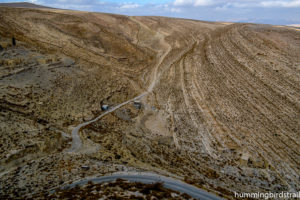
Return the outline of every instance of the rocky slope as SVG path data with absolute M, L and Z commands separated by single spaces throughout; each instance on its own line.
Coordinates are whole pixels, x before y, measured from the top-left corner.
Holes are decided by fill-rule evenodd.
M 300 91 L 300 31 L 293 28 L 251 24 L 227 24 L 158 17 L 131 17 L 107 14 L 49 9 L 36 9 L 0 7 L 0 45 L 4 48 L 0 53 L 0 131 L 1 147 L 0 196 L 27 197 L 77 179 L 117 171 L 151 171 L 183 179 L 190 183 L 228 198 L 233 198 L 233 192 L 299 191 L 300 179 L 299 147 Z M 79 132 L 84 145 L 79 152 L 69 153 L 65 151 L 70 145 L 72 128 L 86 120 L 91 119 L 101 113 L 101 104 L 114 106 L 149 90 L 148 94 L 141 99 L 141 108 L 128 104 L 84 128 Z M 18 44 L 11 47 L 11 39 L 14 35 Z M 82 165 L 91 166 L 88 170 L 83 169 Z

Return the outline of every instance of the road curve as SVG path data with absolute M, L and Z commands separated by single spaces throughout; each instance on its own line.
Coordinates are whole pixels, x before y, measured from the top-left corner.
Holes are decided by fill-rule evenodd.
M 91 181 L 94 183 L 99 183 L 110 182 L 114 181 L 119 178 L 122 179 L 127 180 L 131 182 L 141 182 L 147 184 L 149 184 L 157 182 L 162 182 L 164 187 L 183 193 L 185 193 L 196 199 L 207 200 L 219 200 L 223 199 L 215 195 L 207 192 L 194 186 L 188 184 L 181 181 L 177 180 L 167 177 L 151 173 L 136 172 L 134 173 L 127 172 L 125 173 L 115 173 L 111 175 L 99 177 L 89 178 L 75 182 L 71 184 L 62 187 L 62 189 L 66 189 L 75 187 L 77 185 L 84 185 Z
M 117 105 L 111 108 L 97 117 L 92 120 L 82 123 L 75 127 L 72 131 L 72 144 L 70 148 L 65 151 L 68 152 L 76 152 L 80 149 L 82 145 L 82 141 L 79 135 L 79 132 L 81 128 L 86 126 L 94 122 L 95 122 L 104 116 L 129 103 L 139 99 L 151 92 L 159 78 L 157 76 L 158 67 L 160 66 L 165 58 L 169 53 L 171 50 L 171 46 L 164 40 L 164 36 L 162 34 L 162 42 L 166 47 L 166 49 L 162 56 L 161 55 L 159 59 L 155 66 L 154 74 L 150 84 L 145 92 L 127 101 Z M 143 24 L 137 20 L 134 19 L 134 21 L 140 24 Z
M 139 99 L 146 95 L 149 92 L 145 92 L 136 97 L 127 101 L 117 105 L 111 108 L 100 115 L 92 120 L 82 123 L 75 127 L 72 131 L 72 143 L 71 147 L 66 151 L 69 152 L 76 152 L 80 149 L 82 145 L 82 141 L 79 135 L 79 132 L 81 128 L 86 126 L 94 122 L 95 122 L 104 116 L 110 113 L 127 104 L 134 101 Z

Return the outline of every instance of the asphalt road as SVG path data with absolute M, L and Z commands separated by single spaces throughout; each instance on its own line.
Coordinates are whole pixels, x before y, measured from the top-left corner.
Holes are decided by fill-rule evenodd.
M 89 178 L 75 182 L 69 185 L 63 186 L 62 190 L 63 189 L 75 187 L 77 185 L 84 185 L 91 181 L 95 183 L 111 182 L 114 181 L 119 178 L 133 182 L 141 182 L 147 184 L 149 184 L 157 182 L 162 182 L 164 186 L 165 187 L 179 192 L 188 194 L 194 198 L 196 199 L 207 200 L 219 200 L 223 199 L 215 195 L 207 192 L 194 186 L 188 184 L 181 181 L 177 180 L 167 177 L 155 174 L 149 173 L 131 173 L 127 172 L 125 173 L 116 173 L 111 175 L 99 177 Z

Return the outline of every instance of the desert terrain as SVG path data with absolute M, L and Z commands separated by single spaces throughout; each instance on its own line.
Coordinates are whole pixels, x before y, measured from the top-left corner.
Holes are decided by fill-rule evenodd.
M 0 7 L 0 198 L 29 198 L 38 196 L 48 198 L 47 194 L 54 189 L 88 177 L 99 177 L 116 172 L 149 172 L 178 179 L 226 199 L 234 199 L 233 192 L 295 192 L 300 190 L 300 31 L 293 27 L 235 23 L 219 23 L 163 17 L 133 17 L 109 14 L 52 9 Z M 167 197 L 177 199 L 191 197 L 183 195 Z M 12 46 L 12 37 L 16 38 L 16 45 Z M 109 106 L 108 112 L 102 109 L 104 105 Z M 61 197 L 69 192 L 60 192 Z M 127 187 L 148 187 L 132 185 Z M 116 187 L 113 183 L 111 190 Z

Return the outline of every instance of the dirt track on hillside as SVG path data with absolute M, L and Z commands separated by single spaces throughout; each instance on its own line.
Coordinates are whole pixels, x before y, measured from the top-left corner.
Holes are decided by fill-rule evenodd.
M 0 58 L 2 64 L 0 84 L 1 96 L 1 139 L 7 143 L 13 143 L 1 151 L 1 166 L 22 166 L 24 171 L 14 171 L 1 176 L 0 184 L 9 183 L 5 194 L 10 194 L 23 188 L 27 191 L 40 191 L 42 186 L 32 187 L 38 182 L 43 182 L 43 175 L 50 174 L 60 177 L 42 185 L 48 189 L 58 184 L 60 180 L 69 181 L 75 178 L 82 162 L 107 162 L 109 167 L 97 168 L 98 173 L 105 174 L 112 165 L 137 168 L 181 177 L 198 186 L 226 196 L 230 199 L 233 191 L 241 192 L 272 191 L 299 191 L 300 159 L 299 139 L 300 99 L 300 33 L 293 28 L 251 24 L 232 24 L 212 23 L 190 20 L 156 17 L 130 17 L 106 14 L 59 10 L 49 10 L 0 8 L 0 27 L 1 45 L 10 40 L 13 34 L 16 38 L 19 46 L 5 49 Z M 142 109 L 137 109 L 129 103 L 84 128 L 80 133 L 84 149 L 99 144 L 100 148 L 77 155 L 65 155 L 64 150 L 70 147 L 70 139 L 59 136 L 59 130 L 71 134 L 71 128 L 100 114 L 100 104 L 117 105 L 148 91 L 149 93 L 141 99 Z M 18 61 L 13 57 L 4 57 L 19 51 L 18 47 L 27 49 L 33 60 L 37 57 L 37 64 L 25 66 L 26 62 L 30 63 L 29 57 L 21 57 Z M 30 170 L 33 166 L 27 164 L 34 161 L 34 166 L 49 163 L 51 159 L 55 160 L 52 167 L 46 172 L 38 168 L 35 175 Z M 50 141 L 53 133 L 60 145 L 57 149 L 51 142 L 46 142 L 41 145 L 41 141 Z M 20 131 L 26 140 L 26 145 L 14 138 Z M 29 130 L 39 130 L 40 134 L 29 133 L 23 134 Z M 49 160 L 37 159 L 49 154 Z M 54 170 L 60 165 L 69 167 L 61 167 L 60 171 Z M 8 117 L 14 123 L 7 123 Z M 95 171 L 89 171 L 90 175 L 94 175 Z

